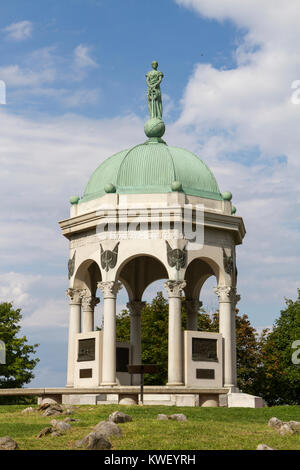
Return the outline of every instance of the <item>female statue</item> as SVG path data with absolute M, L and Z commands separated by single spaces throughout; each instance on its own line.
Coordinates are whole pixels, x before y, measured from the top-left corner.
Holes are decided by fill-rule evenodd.
M 163 77 L 163 73 L 157 70 L 158 66 L 158 62 L 153 60 L 152 65 L 152 70 L 146 74 L 146 81 L 148 86 L 147 97 L 148 107 L 150 118 L 155 118 L 162 119 L 162 102 L 160 86 Z

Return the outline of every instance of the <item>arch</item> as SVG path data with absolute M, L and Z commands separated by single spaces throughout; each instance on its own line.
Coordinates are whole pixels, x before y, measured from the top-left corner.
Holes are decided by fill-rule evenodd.
M 141 300 L 143 293 L 148 286 L 153 282 L 160 279 L 169 278 L 167 270 L 163 263 L 157 257 L 147 254 L 139 254 L 126 259 L 120 266 L 116 277 L 122 282 L 123 282 L 127 290 L 130 300 Z
M 199 298 L 200 292 L 203 285 L 208 278 L 212 276 L 216 277 L 218 284 L 221 271 L 219 265 L 213 260 L 209 258 L 205 257 L 200 257 L 192 260 L 189 264 L 186 270 L 185 274 L 186 286 L 184 290 L 185 292 L 186 298 Z
M 88 259 L 83 262 L 79 266 L 76 271 L 73 284 L 74 288 L 85 288 L 89 290 L 90 294 L 94 296 L 96 293 L 97 287 L 97 283 L 102 280 L 101 272 L 99 266 L 93 259 Z

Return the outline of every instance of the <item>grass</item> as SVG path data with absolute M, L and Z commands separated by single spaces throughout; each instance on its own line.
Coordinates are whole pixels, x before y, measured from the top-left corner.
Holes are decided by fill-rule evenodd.
M 263 443 L 280 450 L 300 450 L 300 435 L 281 436 L 274 430 L 266 426 L 268 421 L 273 415 L 284 421 L 294 420 L 300 421 L 300 406 L 286 406 L 258 409 L 234 408 L 204 408 L 149 406 L 119 406 L 115 405 L 75 406 L 73 416 L 81 421 L 72 423 L 72 429 L 60 437 L 52 437 L 48 435 L 40 439 L 36 437 L 40 430 L 49 425 L 52 419 L 63 419 L 59 417 L 43 417 L 39 412 L 25 415 L 20 412 L 27 406 L 21 405 L 2 405 L 0 409 L 0 437 L 9 436 L 17 441 L 20 449 L 25 450 L 63 450 L 74 449 L 75 441 L 85 436 L 100 420 L 106 420 L 110 413 L 116 410 L 124 411 L 132 416 L 133 422 L 120 424 L 124 436 L 110 439 L 114 450 L 255 450 L 258 444 Z M 157 413 L 171 414 L 176 413 L 183 413 L 188 417 L 188 422 L 164 421 L 157 421 Z

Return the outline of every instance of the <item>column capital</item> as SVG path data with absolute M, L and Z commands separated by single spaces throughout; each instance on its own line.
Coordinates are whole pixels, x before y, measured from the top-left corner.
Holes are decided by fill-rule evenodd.
M 231 286 L 219 286 L 214 288 L 214 291 L 217 295 L 219 299 L 219 302 L 229 303 L 233 303 L 236 297 L 236 288 Z
M 181 281 L 169 280 L 164 283 L 164 287 L 167 291 L 168 295 L 169 298 L 174 297 L 181 297 L 181 293 L 184 288 L 186 285 L 186 281 Z
M 102 281 L 97 283 L 97 287 L 101 289 L 104 295 L 104 298 L 116 298 L 116 296 L 118 292 L 122 287 L 122 285 L 120 281 Z
M 144 301 L 131 301 L 126 304 L 128 309 L 129 309 L 131 315 L 134 316 L 140 316 L 142 311 L 146 304 L 146 302 Z
M 86 289 L 72 288 L 68 288 L 66 291 L 66 295 L 68 296 L 70 300 L 70 304 L 81 304 L 82 300 L 82 299 L 86 294 L 87 290 Z
M 100 301 L 101 300 L 97 297 L 88 295 L 85 295 L 82 299 L 82 304 L 83 310 L 90 309 L 94 309 L 94 308 Z

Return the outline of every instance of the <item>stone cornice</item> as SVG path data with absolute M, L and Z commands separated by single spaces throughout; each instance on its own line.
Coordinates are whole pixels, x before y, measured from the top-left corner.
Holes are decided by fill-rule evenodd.
M 97 211 L 93 211 L 60 221 L 59 224 L 62 230 L 63 235 L 67 238 L 70 239 L 72 235 L 82 232 L 88 231 L 92 229 L 96 229 L 97 225 L 102 221 L 106 220 L 114 220 L 119 216 L 122 220 L 122 214 L 124 214 L 124 210 L 116 208 L 116 212 L 115 217 L 111 215 L 110 210 L 102 210 L 108 214 L 104 216 Z M 241 244 L 246 232 L 243 220 L 241 217 L 231 215 L 227 215 L 216 211 L 211 211 L 205 210 L 204 215 L 204 219 L 205 227 L 220 230 L 225 230 L 233 233 L 236 244 Z M 157 210 L 162 210 L 166 215 L 168 211 L 173 209 L 167 206 L 163 208 L 157 206 Z M 141 208 L 130 207 L 131 210 L 141 210 Z M 143 210 L 145 215 L 147 214 L 147 209 Z M 171 215 L 170 220 L 174 219 L 173 215 Z M 167 217 L 163 217 L 164 220 L 167 220 Z M 127 218 L 130 222 L 130 217 Z

